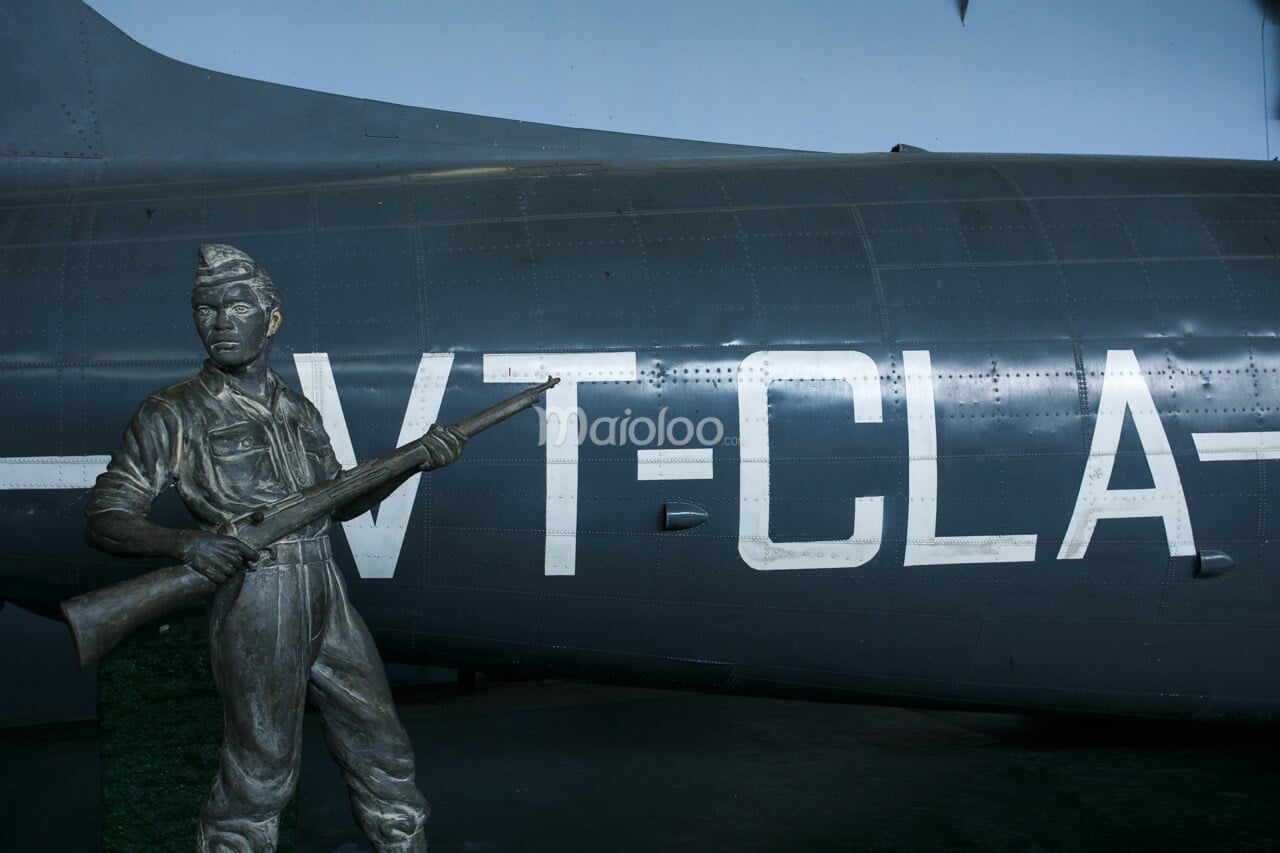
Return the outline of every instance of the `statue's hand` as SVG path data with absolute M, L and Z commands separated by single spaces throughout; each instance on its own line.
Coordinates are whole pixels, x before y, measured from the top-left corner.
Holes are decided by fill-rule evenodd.
M 186 565 L 215 583 L 221 583 L 233 576 L 236 572 L 258 559 L 258 552 L 242 541 L 234 537 L 201 531 L 192 531 L 182 549 L 181 558 Z
M 431 457 L 429 461 L 422 466 L 422 470 L 429 470 L 442 467 L 449 464 L 458 458 L 465 446 L 467 439 L 459 430 L 452 426 L 441 426 L 437 424 L 430 428 L 424 440 L 425 445 Z

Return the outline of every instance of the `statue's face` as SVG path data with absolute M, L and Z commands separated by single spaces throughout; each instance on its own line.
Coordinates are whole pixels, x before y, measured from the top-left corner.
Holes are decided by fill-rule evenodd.
M 280 311 L 273 311 L 269 316 L 263 311 L 248 284 L 240 282 L 222 286 L 198 289 L 192 298 L 193 316 L 197 331 L 211 359 L 220 367 L 231 370 L 251 364 L 265 354 L 281 319 Z

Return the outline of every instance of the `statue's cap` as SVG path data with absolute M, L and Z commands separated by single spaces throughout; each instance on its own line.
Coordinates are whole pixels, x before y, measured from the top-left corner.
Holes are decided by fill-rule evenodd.
M 249 286 L 262 310 L 267 312 L 278 309 L 280 305 L 279 295 L 273 281 L 259 265 L 243 251 L 226 244 L 206 244 L 199 247 L 194 294 L 202 289 L 243 282 Z
M 273 288 L 271 280 L 260 266 L 243 251 L 226 244 L 206 244 L 199 247 L 195 287 L 211 287 L 243 281 L 254 280 Z

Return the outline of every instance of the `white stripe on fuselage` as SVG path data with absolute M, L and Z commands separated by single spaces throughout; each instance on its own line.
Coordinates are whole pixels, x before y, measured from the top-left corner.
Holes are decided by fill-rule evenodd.
M 1268 431 L 1259 432 L 1197 433 L 1191 435 L 1201 462 L 1231 461 L 1252 461 L 1280 459 L 1280 432 Z
M 11 490 L 84 489 L 92 487 L 98 475 L 104 472 L 110 457 L 105 455 L 87 455 L 83 456 L 53 456 L 0 458 L 0 490 Z
M 713 448 L 671 449 L 637 450 L 637 481 L 665 481 L 714 479 Z

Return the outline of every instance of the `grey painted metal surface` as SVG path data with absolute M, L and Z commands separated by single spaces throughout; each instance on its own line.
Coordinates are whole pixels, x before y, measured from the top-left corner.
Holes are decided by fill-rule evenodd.
M 26 183 L 67 188 L 85 183 L 298 176 L 365 177 L 422 166 L 435 169 L 521 162 L 573 162 L 642 156 L 674 158 L 767 151 L 736 146 L 667 140 L 422 109 L 325 94 L 218 74 L 176 62 L 137 44 L 79 0 L 55 0 L 41 5 L 6 1 L 0 9 L 6 49 L 0 59 L 0 114 L 7 118 L 0 130 L 0 170 L 5 186 Z
M 121 577 L 125 570 L 80 546 L 78 472 L 111 447 L 137 398 L 191 371 L 198 358 L 182 316 L 195 244 L 234 242 L 265 264 L 287 294 L 276 356 L 282 373 L 315 396 L 335 391 L 354 455 L 366 459 L 393 445 L 405 413 L 448 421 L 509 394 L 500 384 L 563 375 L 581 407 L 586 440 L 543 448 L 534 415 L 512 420 L 472 444 L 464 461 L 423 481 L 370 532 L 348 531 L 351 593 L 387 654 L 441 663 L 814 698 L 1186 717 L 1277 720 L 1280 691 L 1271 657 L 1280 640 L 1275 484 L 1280 175 L 1273 164 L 1179 160 L 903 154 L 858 157 L 774 154 L 498 123 L 513 135 L 494 150 L 474 119 L 405 110 L 403 127 L 431 125 L 428 141 L 386 150 L 354 120 L 359 102 L 223 78 L 169 106 L 137 94 L 178 95 L 163 78 L 129 83 L 97 50 L 144 52 L 73 3 L 52 3 L 82 19 L 98 103 L 129 90 L 151 118 L 118 124 L 122 104 L 81 112 L 72 157 L 27 156 L 9 139 L 0 162 L 0 272 L 8 303 L 0 392 L 11 413 L 0 429 L 9 478 L 0 494 L 0 596 L 53 601 Z M 687 530 L 664 530 L 664 508 L 677 502 L 705 509 L 708 521 Z M 232 127 L 205 128 L 230 90 L 240 99 Z M 10 89 L 0 107 L 10 117 L 27 102 Z M 289 145 L 294 122 L 321 129 Z

